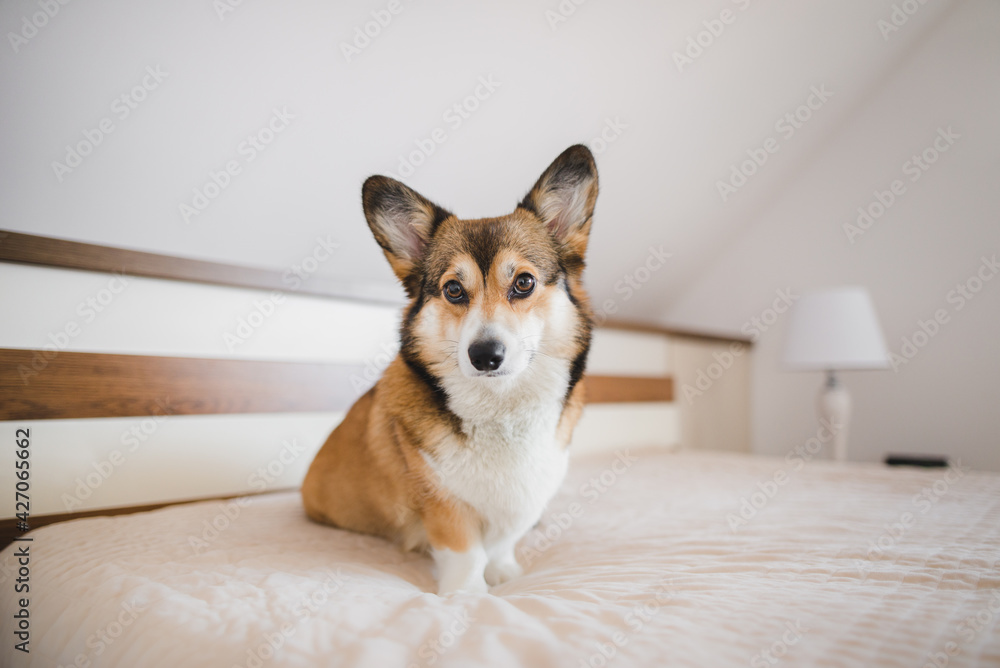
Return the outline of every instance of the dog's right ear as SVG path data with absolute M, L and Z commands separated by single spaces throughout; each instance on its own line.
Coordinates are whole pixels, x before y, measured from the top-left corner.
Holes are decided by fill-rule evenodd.
M 362 200 L 365 217 L 376 240 L 383 250 L 395 274 L 401 281 L 410 297 L 415 297 L 420 287 L 416 275 L 416 269 L 437 226 L 453 214 L 431 202 L 412 189 L 394 179 L 383 176 L 371 176 L 365 182 L 362 189 Z
M 598 180 L 596 164 L 591 151 L 584 145 L 575 145 L 568 148 L 553 161 L 519 205 L 537 216 L 547 227 L 561 247 L 565 265 L 572 270 L 582 270 L 584 257 L 586 252 L 598 190 Z

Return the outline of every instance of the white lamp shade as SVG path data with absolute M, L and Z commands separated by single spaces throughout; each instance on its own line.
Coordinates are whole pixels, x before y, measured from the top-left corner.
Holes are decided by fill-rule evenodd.
M 797 370 L 875 369 L 888 367 L 886 346 L 871 298 L 864 287 L 845 287 L 804 295 L 792 308 L 783 359 L 785 366 Z

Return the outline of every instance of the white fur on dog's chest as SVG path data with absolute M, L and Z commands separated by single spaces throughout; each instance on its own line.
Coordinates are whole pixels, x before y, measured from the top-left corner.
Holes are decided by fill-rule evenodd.
M 509 414 L 500 419 L 477 423 L 464 422 L 467 437 L 464 443 L 452 442 L 446 444 L 446 455 L 435 458 L 425 457 L 436 473 L 438 482 L 452 494 L 475 508 L 485 520 L 484 538 L 488 540 L 528 529 L 538 520 L 545 506 L 558 489 L 566 473 L 568 454 L 556 441 L 559 412 L 554 410 L 521 412 Z

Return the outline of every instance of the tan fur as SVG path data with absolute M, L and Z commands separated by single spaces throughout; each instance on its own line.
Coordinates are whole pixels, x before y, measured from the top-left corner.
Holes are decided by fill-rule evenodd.
M 378 384 L 357 401 L 323 446 L 310 467 L 302 487 L 302 495 L 307 513 L 313 520 L 356 531 L 381 536 L 400 543 L 405 549 L 425 549 L 429 542 L 422 523 L 430 514 L 432 523 L 442 523 L 434 515 L 443 515 L 455 521 L 471 514 L 471 510 L 442 495 L 420 453 L 421 445 L 438 442 L 451 432 L 441 422 L 424 388 L 412 378 L 412 374 L 398 356 L 390 365 Z M 433 535 L 443 540 L 430 543 L 460 551 L 467 541 L 464 533 L 473 529 L 462 527 L 451 533 L 439 531 Z

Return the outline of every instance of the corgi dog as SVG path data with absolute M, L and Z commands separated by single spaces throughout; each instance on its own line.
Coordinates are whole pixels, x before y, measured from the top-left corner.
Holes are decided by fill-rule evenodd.
M 581 278 L 598 190 L 596 163 L 587 147 L 576 144 L 556 158 L 510 215 L 464 221 L 391 177 L 371 176 L 362 187 L 364 217 L 409 298 L 401 323 L 401 348 L 378 382 L 356 402 L 316 455 L 300 490 L 307 515 L 315 521 L 396 541 L 405 549 L 429 551 L 435 563 L 439 593 L 482 592 L 523 573 L 515 555 L 515 544 L 538 520 L 564 479 L 568 460 L 567 447 L 583 407 L 582 377 L 590 345 L 593 315 Z

